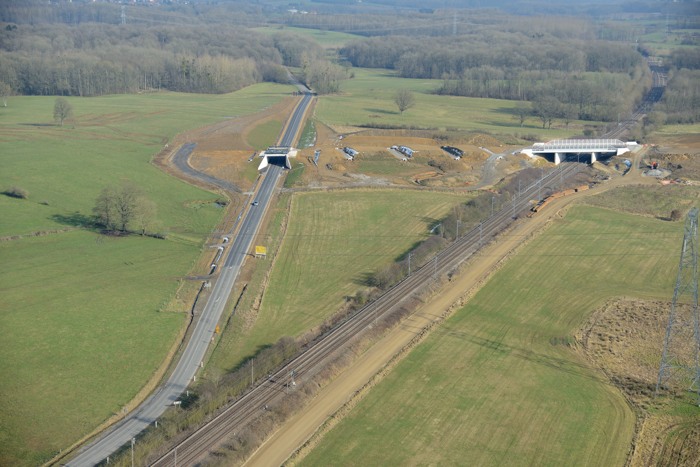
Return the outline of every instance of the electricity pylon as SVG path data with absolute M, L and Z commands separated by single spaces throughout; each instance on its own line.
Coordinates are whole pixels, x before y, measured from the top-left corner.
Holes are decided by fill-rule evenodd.
M 687 216 L 677 279 L 670 311 L 656 387 L 656 395 L 661 388 L 668 388 L 672 381 L 681 386 L 687 386 L 690 391 L 697 393 L 697 401 L 700 405 L 700 319 L 698 303 L 698 208 L 693 208 Z

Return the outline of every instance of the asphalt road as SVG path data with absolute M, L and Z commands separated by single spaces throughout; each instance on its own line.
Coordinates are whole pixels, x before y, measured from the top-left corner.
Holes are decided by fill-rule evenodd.
M 173 164 L 183 173 L 192 178 L 202 181 L 207 184 L 211 185 L 233 192 L 241 192 L 240 188 L 230 182 L 216 178 L 205 173 L 198 171 L 189 165 L 188 160 L 196 145 L 196 143 L 186 143 L 181 146 L 173 158 Z
M 80 451 L 78 456 L 65 464 L 71 466 L 92 466 L 105 461 L 109 456 L 123 446 L 129 444 L 138 434 L 156 421 L 168 407 L 173 405 L 193 380 L 202 363 L 235 281 L 246 256 L 251 253 L 251 246 L 280 176 L 284 172 L 281 167 L 270 165 L 263 179 L 255 198 L 257 205 L 251 205 L 244 215 L 238 235 L 232 240 L 229 252 L 219 273 L 219 277 L 213 282 L 211 294 L 196 324 L 192 335 L 175 369 L 169 379 L 122 421 L 116 424 Z M 281 140 L 282 145 L 289 146 L 293 144 L 302 122 L 304 113 L 312 98 L 311 94 L 306 93 L 295 110 Z M 182 147 L 188 156 L 193 147 Z M 188 173 L 194 169 L 188 166 Z

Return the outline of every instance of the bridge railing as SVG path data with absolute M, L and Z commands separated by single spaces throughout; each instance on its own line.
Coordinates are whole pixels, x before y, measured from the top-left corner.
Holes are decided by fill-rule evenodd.
M 533 150 L 537 151 L 550 152 L 573 150 L 579 150 L 588 152 L 599 151 L 606 151 L 615 150 L 626 146 L 625 143 L 617 139 L 572 139 L 570 140 L 555 140 L 545 143 L 537 143 L 533 145 Z

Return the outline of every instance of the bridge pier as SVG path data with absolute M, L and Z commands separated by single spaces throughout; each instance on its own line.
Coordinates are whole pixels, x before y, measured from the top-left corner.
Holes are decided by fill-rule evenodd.
M 591 152 L 591 163 L 592 165 L 595 161 L 596 163 L 597 158 L 596 156 L 596 152 Z
M 555 152 L 554 155 L 554 164 L 557 165 L 561 163 L 561 153 Z

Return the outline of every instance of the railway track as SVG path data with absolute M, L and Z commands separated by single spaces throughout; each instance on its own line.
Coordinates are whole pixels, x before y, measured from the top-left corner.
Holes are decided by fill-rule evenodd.
M 355 336 L 370 326 L 377 320 L 381 320 L 392 312 L 403 302 L 420 294 L 439 277 L 454 271 L 482 247 L 511 224 L 514 218 L 530 208 L 530 199 L 539 196 L 543 187 L 553 185 L 571 177 L 583 168 L 581 164 L 564 162 L 526 189 L 510 203 L 459 238 L 444 250 L 428 261 L 421 267 L 373 301 L 308 345 L 301 353 L 231 404 L 211 421 L 201 427 L 186 439 L 180 442 L 151 465 L 160 467 L 182 465 L 194 465 L 229 436 L 240 431 L 263 413 L 266 408 L 286 397 L 287 393 L 294 390 L 293 382 L 309 380 L 340 349 L 344 348 Z
M 666 75 L 662 68 L 651 65 L 653 83 L 651 89 L 646 95 L 643 100 L 634 112 L 626 119 L 620 122 L 618 126 L 601 136 L 604 138 L 611 139 L 618 139 L 630 130 L 652 109 L 653 105 L 661 99 L 666 85 Z
M 186 439 L 180 442 L 152 464 L 158 467 L 195 464 L 227 438 L 258 418 L 267 407 L 278 402 L 294 389 L 292 382 L 309 380 L 340 349 L 344 348 L 356 335 L 391 313 L 403 302 L 412 297 L 416 297 L 439 277 L 452 272 L 508 226 L 515 217 L 528 210 L 532 199 L 542 197 L 542 189 L 570 178 L 583 168 L 580 164 L 564 162 L 525 190 L 508 205 L 459 238 L 455 242 L 375 300 L 364 307 L 310 344 L 293 359 L 232 403 L 211 421 L 202 426 Z M 652 68 L 654 82 L 651 90 L 632 115 L 602 137 L 608 138 L 619 138 L 640 121 L 663 94 L 666 78 L 662 71 Z

